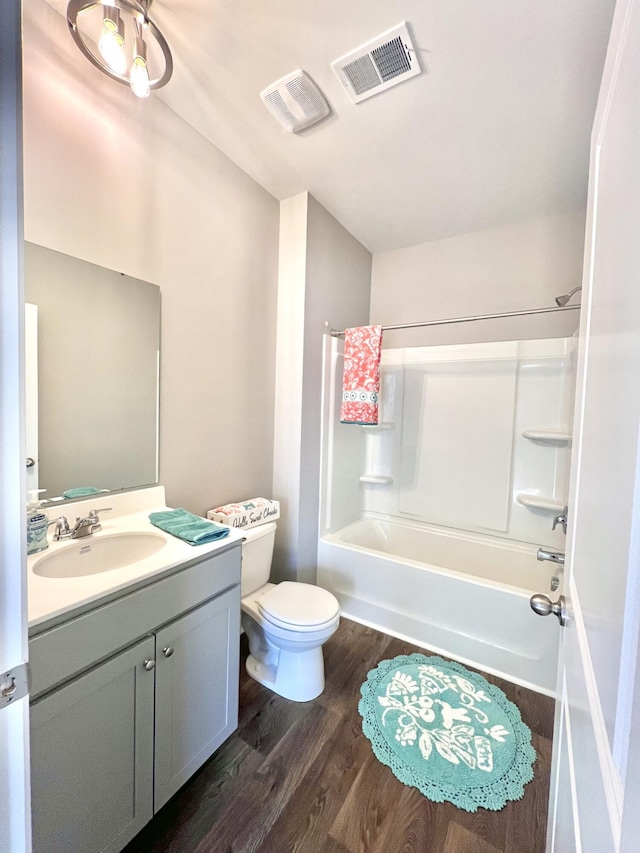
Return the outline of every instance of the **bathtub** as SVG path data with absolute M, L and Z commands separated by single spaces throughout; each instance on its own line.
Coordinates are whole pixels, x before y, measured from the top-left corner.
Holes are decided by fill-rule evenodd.
M 555 567 L 536 560 L 536 546 L 367 514 L 338 531 L 321 536 L 318 549 L 318 584 L 336 594 L 345 616 L 402 639 L 548 695 L 555 694 L 557 660 L 560 628 L 556 618 L 542 618 L 531 611 L 528 598 L 535 592 L 549 593 Z

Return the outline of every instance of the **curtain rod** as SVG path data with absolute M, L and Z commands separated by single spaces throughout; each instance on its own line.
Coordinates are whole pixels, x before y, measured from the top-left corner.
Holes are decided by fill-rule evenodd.
M 581 306 L 579 304 L 559 307 L 552 307 L 500 313 L 436 320 L 394 325 L 382 326 L 383 331 L 399 330 L 413 328 L 471 322 L 482 320 L 533 315 L 539 314 L 560 312 L 579 309 Z M 332 329 L 329 334 L 334 337 L 343 337 L 346 332 Z

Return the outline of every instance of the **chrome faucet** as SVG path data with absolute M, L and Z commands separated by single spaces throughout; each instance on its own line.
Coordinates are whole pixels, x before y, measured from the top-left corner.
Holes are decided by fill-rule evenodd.
M 565 553 L 547 549 L 539 548 L 537 552 L 537 560 L 542 561 L 549 561 L 557 564 L 564 565 L 565 559 Z
M 565 506 L 562 513 L 558 515 L 554 518 L 552 526 L 552 530 L 554 530 L 559 523 L 562 526 L 563 532 L 566 536 L 567 526 L 568 506 Z
M 49 522 L 49 526 L 55 524 L 54 541 L 58 541 L 69 538 L 75 539 L 84 537 L 100 531 L 102 529 L 98 513 L 108 511 L 112 508 L 103 508 L 98 510 L 92 509 L 86 517 L 77 517 L 73 529 L 70 529 L 69 522 L 65 516 L 61 516 Z
M 98 513 L 108 511 L 112 508 L 103 508 L 99 510 L 92 509 L 86 517 L 77 517 L 74 527 L 70 533 L 70 538 L 75 539 L 91 535 L 98 532 L 102 529 Z

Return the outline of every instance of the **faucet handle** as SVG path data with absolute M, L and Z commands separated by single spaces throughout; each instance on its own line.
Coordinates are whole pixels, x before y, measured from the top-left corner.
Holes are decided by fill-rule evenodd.
M 568 506 L 565 506 L 562 513 L 556 516 L 553 521 L 552 526 L 552 530 L 554 530 L 559 523 L 562 527 L 564 535 L 567 531 L 567 526 Z
M 56 526 L 53 538 L 55 542 L 61 539 L 70 537 L 71 532 L 67 518 L 63 515 L 48 522 L 48 526 L 55 524 Z
M 88 517 L 93 518 L 98 518 L 98 514 L 104 512 L 110 511 L 113 509 L 110 507 L 105 507 L 103 508 L 95 509 L 95 508 L 90 510 L 88 516 Z
M 98 532 L 102 529 L 100 519 L 98 513 L 100 513 L 113 510 L 109 507 L 103 507 L 105 508 L 95 509 L 95 508 L 90 510 L 87 518 L 93 522 L 91 529 L 92 533 Z

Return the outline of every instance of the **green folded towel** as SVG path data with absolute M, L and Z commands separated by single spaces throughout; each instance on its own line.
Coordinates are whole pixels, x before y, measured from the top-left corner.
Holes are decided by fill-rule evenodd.
M 63 496 L 65 499 L 69 499 L 87 496 L 96 494 L 100 493 L 100 489 L 93 487 L 76 487 L 63 492 Z
M 215 523 L 193 514 L 182 508 L 156 512 L 149 514 L 149 521 L 155 526 L 193 546 L 209 543 L 225 537 L 229 534 L 229 528 Z

